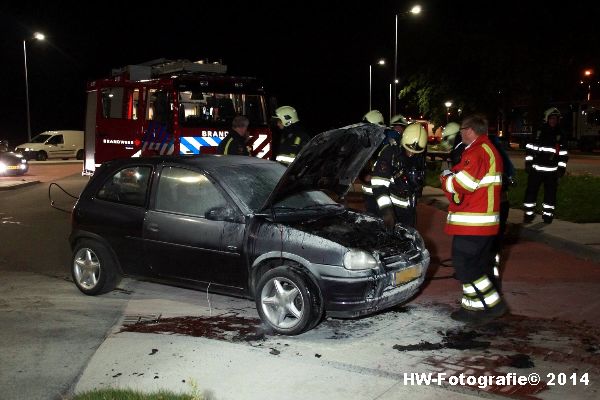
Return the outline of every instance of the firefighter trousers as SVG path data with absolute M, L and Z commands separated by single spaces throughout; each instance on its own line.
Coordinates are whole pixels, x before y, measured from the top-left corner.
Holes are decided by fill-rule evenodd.
M 556 171 L 548 172 L 541 172 L 534 170 L 529 173 L 528 178 L 524 202 L 525 215 L 531 218 L 533 218 L 535 211 L 538 193 L 541 185 L 544 184 L 544 198 L 542 206 L 542 214 L 544 221 L 553 221 L 555 208 L 558 183 L 558 174 Z
M 472 282 L 484 275 L 493 276 L 492 264 L 490 263 L 492 246 L 495 236 L 454 235 L 452 243 L 452 263 L 455 270 L 456 278 L 463 284 Z

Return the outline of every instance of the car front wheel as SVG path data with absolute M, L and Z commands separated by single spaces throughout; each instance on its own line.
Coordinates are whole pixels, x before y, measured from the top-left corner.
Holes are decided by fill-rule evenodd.
M 103 245 L 96 241 L 86 239 L 79 241 L 74 250 L 72 261 L 72 275 L 74 282 L 81 292 L 87 295 L 95 295 L 112 291 L 118 282 L 118 271 L 115 263 L 108 249 Z
M 318 302 L 317 294 L 307 282 L 303 276 L 287 266 L 281 266 L 266 272 L 259 280 L 256 292 L 256 304 L 258 312 L 262 320 L 277 333 L 285 335 L 297 335 L 313 327 L 321 316 L 321 308 Z

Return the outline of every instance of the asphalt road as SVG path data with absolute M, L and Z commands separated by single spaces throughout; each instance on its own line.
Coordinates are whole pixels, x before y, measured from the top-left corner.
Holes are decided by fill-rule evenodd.
M 107 295 L 105 301 L 99 302 L 80 293 L 71 281 L 69 269 L 70 251 L 67 240 L 70 229 L 70 214 L 51 208 L 48 198 L 49 181 L 65 173 L 71 174 L 81 166 L 73 165 L 69 168 L 48 165 L 40 176 L 44 183 L 9 191 L 0 192 L 0 307 L 0 386 L 2 399 L 62 399 L 70 390 L 97 347 L 101 344 L 109 330 L 120 317 L 129 296 L 126 292 L 117 291 Z M 87 179 L 76 175 L 55 181 L 68 191 L 78 194 Z M 53 186 L 57 206 L 67 209 L 72 206 L 74 200 Z

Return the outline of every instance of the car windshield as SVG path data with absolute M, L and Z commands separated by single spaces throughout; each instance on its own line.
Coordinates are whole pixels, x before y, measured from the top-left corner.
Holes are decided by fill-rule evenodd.
M 47 139 L 51 137 L 51 135 L 45 134 L 40 134 L 31 139 L 31 143 L 44 143 Z
M 237 196 L 240 200 L 246 204 L 251 211 L 259 211 L 285 172 L 286 168 L 279 164 L 274 163 L 266 165 L 240 165 L 227 168 L 227 174 L 222 173 L 225 171 L 219 171 L 219 177 L 222 183 L 229 187 Z M 342 207 L 322 191 L 314 190 L 295 194 L 274 205 L 274 209 L 295 211 L 298 210 L 314 210 L 325 209 L 333 206 Z

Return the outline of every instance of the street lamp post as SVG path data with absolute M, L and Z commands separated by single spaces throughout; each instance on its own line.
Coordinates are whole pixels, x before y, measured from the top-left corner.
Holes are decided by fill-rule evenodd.
M 584 72 L 584 76 L 588 78 L 588 87 L 587 100 L 590 101 L 591 97 L 591 84 L 593 72 L 591 69 L 586 69 Z
M 369 67 L 369 109 L 367 110 L 371 110 L 372 108 L 372 64 L 370 64 Z M 381 66 L 385 65 L 385 60 L 383 59 L 379 59 L 377 62 L 377 64 Z
M 25 77 L 26 97 L 27 124 L 28 142 L 31 141 L 31 130 L 30 113 L 29 98 L 28 81 L 27 60 L 26 45 L 27 39 L 23 40 L 24 62 Z M 45 35 L 41 33 L 37 32 L 33 34 L 33 39 L 40 40 L 45 40 Z
M 398 20 L 399 14 L 395 14 L 395 42 L 394 65 L 394 72 L 393 70 L 394 75 L 393 79 L 394 87 L 394 96 L 392 108 L 395 115 L 396 112 L 397 88 L 398 81 L 399 83 L 398 76 L 397 68 L 398 54 Z M 422 10 L 421 5 L 415 5 L 408 11 L 401 13 L 402 16 L 409 14 L 418 15 Z
M 443 104 L 446 106 L 446 122 L 448 125 L 449 119 L 449 113 L 450 115 L 449 109 L 452 105 L 453 103 L 451 101 L 447 101 Z

